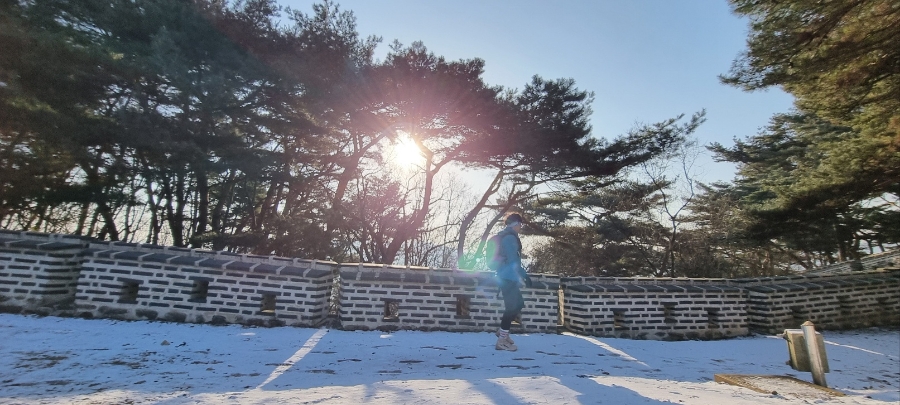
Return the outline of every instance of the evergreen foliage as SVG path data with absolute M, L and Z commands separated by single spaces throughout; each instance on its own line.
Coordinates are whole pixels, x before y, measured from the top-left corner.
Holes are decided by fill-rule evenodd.
M 280 7 L 274 0 L 221 1 L 217 0 L 0 0 L 0 227 L 87 235 L 103 239 L 320 259 L 474 268 L 483 265 L 484 242 L 504 213 L 514 209 L 527 213 L 524 234 L 544 236 L 531 253 L 531 270 L 570 275 L 697 277 L 774 275 L 888 248 L 900 242 L 900 8 L 887 0 L 818 1 L 731 0 L 736 13 L 751 18 L 748 47 L 721 81 L 750 91 L 779 85 L 797 98 L 797 110 L 776 115 L 767 128 L 730 146 L 709 145 L 718 159 L 738 164 L 738 176 L 732 184 L 699 185 L 690 175 L 683 151 L 705 112 L 642 126 L 609 140 L 597 137 L 589 124 L 594 93 L 578 88 L 574 79 L 546 79 L 537 74 L 519 91 L 485 83 L 483 59 L 446 60 L 419 42 L 393 45 L 383 61 L 372 58 L 381 38 L 359 36 L 354 15 L 328 0 L 305 12 Z M 451 167 L 492 173 L 494 181 L 477 197 L 468 197 L 448 175 Z M 422 155 L 420 162 L 400 170 L 385 156 L 405 138 L 414 143 Z M 660 169 L 679 159 L 684 166 L 672 173 Z
M 722 81 L 750 91 L 778 85 L 796 97 L 796 112 L 777 114 L 760 134 L 736 142 L 732 148 L 713 143 L 710 148 L 720 160 L 738 163 L 738 176 L 733 185 L 723 185 L 709 192 L 727 195 L 743 207 L 744 227 L 737 230 L 747 242 L 759 248 L 777 248 L 789 254 L 792 262 L 808 268 L 812 265 L 856 258 L 865 251 L 897 244 L 895 228 L 889 225 L 897 222 L 900 186 L 900 8 L 894 1 L 858 0 L 839 2 L 796 1 L 792 2 L 731 0 L 735 13 L 749 17 L 751 22 L 747 51 L 738 58 Z
M 484 60 L 447 61 L 418 42 L 406 47 L 396 42 L 383 62 L 372 60 L 379 37 L 360 38 L 353 15 L 329 0 L 313 6 L 311 14 L 283 8 L 272 0 L 218 1 L 213 0 L 1 1 L 0 9 L 0 227 L 83 234 L 106 239 L 286 256 L 391 263 L 423 264 L 445 244 L 464 241 L 467 226 L 459 226 L 457 237 L 438 242 L 421 239 L 433 229 L 433 205 L 445 203 L 439 177 L 450 165 L 498 171 L 498 181 L 468 213 L 477 216 L 503 184 L 514 187 L 530 177 L 532 185 L 600 173 L 610 174 L 659 153 L 675 141 L 664 136 L 627 139 L 607 144 L 590 136 L 590 93 L 578 89 L 572 79 L 545 80 L 537 76 L 520 92 L 489 85 L 482 80 Z M 403 132 L 420 148 L 425 159 L 414 176 L 405 179 L 385 169 L 384 154 Z
M 811 209 L 831 210 L 885 194 L 900 195 L 900 6 L 893 0 L 858 0 L 835 2 L 823 2 L 808 0 L 785 2 L 771 0 L 759 1 L 732 0 L 735 13 L 751 19 L 747 51 L 735 61 L 730 72 L 722 77 L 723 82 L 751 91 L 777 85 L 795 96 L 799 118 L 775 117 L 769 133 L 760 135 L 748 143 L 767 143 L 773 136 L 785 138 L 786 121 L 803 120 L 790 126 L 794 131 L 803 126 L 803 139 L 788 140 L 777 148 L 793 148 L 796 167 L 789 169 L 790 184 L 765 190 L 776 194 L 779 208 L 798 216 Z M 743 163 L 745 145 L 739 143 L 730 153 L 718 145 L 713 149 L 725 160 Z M 786 169 L 782 164 L 769 165 L 773 176 Z M 778 155 L 790 154 L 790 150 L 777 150 Z M 805 152 L 797 149 L 811 147 Z

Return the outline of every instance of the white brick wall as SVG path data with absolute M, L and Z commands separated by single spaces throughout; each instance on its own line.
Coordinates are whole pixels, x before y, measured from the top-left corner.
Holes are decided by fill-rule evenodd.
M 81 251 L 87 245 L 87 241 L 78 238 L 27 232 L 0 231 L 0 310 L 7 312 L 35 311 L 42 312 L 49 306 L 71 304 L 74 298 L 79 272 Z
M 870 270 L 874 270 L 882 268 L 895 268 L 900 267 L 900 249 L 893 250 L 879 253 L 866 256 L 857 261 L 853 260 L 836 263 L 807 271 L 805 275 L 820 275 L 849 273 L 857 271 Z
M 329 322 L 344 329 L 490 331 L 498 327 L 503 308 L 492 273 L 441 269 L 324 262 L 136 244 L 99 242 L 77 237 L 0 230 L 0 311 L 125 319 L 159 319 L 168 321 L 313 326 Z M 526 305 L 513 332 L 556 333 L 561 305 L 565 328 L 583 334 L 641 339 L 715 339 L 747 334 L 750 329 L 776 333 L 810 319 L 821 328 L 844 328 L 877 325 L 900 325 L 900 269 L 881 271 L 858 271 L 842 274 L 747 279 L 561 278 L 550 275 L 532 275 L 535 287 L 522 290 Z M 330 318 L 330 308 L 340 309 Z
M 744 292 L 739 288 L 732 286 L 704 284 L 694 285 L 679 285 L 670 280 L 660 280 L 653 284 L 646 282 L 642 284 L 633 283 L 626 279 L 617 279 L 614 284 L 585 284 L 581 278 L 564 278 L 565 322 L 566 327 L 576 332 L 589 335 L 641 339 L 668 340 L 701 339 L 714 339 L 744 335 L 748 333 L 747 314 Z
M 786 329 L 795 329 L 808 319 L 819 328 L 830 329 L 855 328 L 878 325 L 900 326 L 900 270 L 887 270 L 816 276 L 802 276 L 747 280 L 748 303 L 750 322 L 754 328 L 767 333 L 779 333 Z
M 503 300 L 497 297 L 498 288 L 492 273 L 413 267 L 356 264 L 340 266 L 341 282 L 341 321 L 343 329 L 356 330 L 394 330 L 401 329 L 467 331 L 495 330 L 499 325 L 503 310 Z M 521 324 L 513 331 L 540 332 L 555 332 L 557 327 L 557 284 L 552 283 L 554 278 L 535 275 L 533 288 L 523 289 L 525 305 L 521 315 Z
M 313 326 L 325 319 L 327 312 L 334 263 L 321 263 L 294 259 L 228 254 L 228 253 L 157 247 L 125 246 L 121 244 L 95 244 L 85 251 L 76 297 L 77 309 L 81 315 L 130 319 L 162 319 L 175 321 L 307 326 Z M 130 296 L 129 287 L 136 289 L 136 296 Z

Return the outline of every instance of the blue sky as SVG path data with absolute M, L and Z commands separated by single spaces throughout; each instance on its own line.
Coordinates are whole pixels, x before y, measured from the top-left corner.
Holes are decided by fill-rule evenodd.
M 430 51 L 451 60 L 480 58 L 486 61 L 484 79 L 488 84 L 520 89 L 536 74 L 548 79 L 573 78 L 581 89 L 595 92 L 592 125 L 595 136 L 609 139 L 625 133 L 639 123 L 653 123 L 682 114 L 689 115 L 702 109 L 707 109 L 707 122 L 695 133 L 701 144 L 717 142 L 732 146 L 733 139 L 755 135 L 774 113 L 786 112 L 792 107 L 793 97 L 778 89 L 749 93 L 719 83 L 717 75 L 726 73 L 734 59 L 744 50 L 748 27 L 747 20 L 734 16 L 725 0 L 582 0 L 578 1 L 496 0 L 337 0 L 342 10 L 352 10 L 357 19 L 357 29 L 361 36 L 377 35 L 384 39 L 375 56 L 382 58 L 395 38 L 405 45 L 420 39 Z M 731 180 L 734 175 L 734 166 L 715 162 L 707 157 L 699 160 L 702 181 Z M 281 4 L 310 14 L 314 0 L 281 0 Z

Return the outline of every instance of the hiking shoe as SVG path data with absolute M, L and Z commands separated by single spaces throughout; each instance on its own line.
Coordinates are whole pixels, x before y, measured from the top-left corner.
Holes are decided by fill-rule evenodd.
M 517 351 L 517 346 L 510 340 L 500 337 L 497 341 L 495 347 L 496 350 Z
M 503 339 L 510 344 L 514 345 L 516 343 L 509 337 L 509 333 L 506 333 L 505 336 L 499 330 L 495 332 L 495 334 L 498 338 Z

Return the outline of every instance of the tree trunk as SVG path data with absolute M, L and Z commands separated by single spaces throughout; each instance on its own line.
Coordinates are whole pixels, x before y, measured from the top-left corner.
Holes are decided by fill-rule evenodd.
M 422 206 L 415 211 L 409 220 L 399 226 L 390 243 L 386 247 L 379 263 L 390 264 L 394 262 L 404 242 L 415 237 L 416 234 L 424 222 L 427 213 L 430 207 L 432 193 L 433 181 L 435 176 L 443 165 L 450 161 L 449 159 L 432 166 L 430 160 L 426 163 L 424 192 L 422 200 Z
M 206 233 L 209 219 L 209 192 L 208 177 L 206 172 L 197 168 L 195 168 L 197 183 L 197 196 L 198 200 L 197 209 L 197 224 L 193 234 L 199 236 Z M 195 238 L 191 242 L 192 247 L 197 248 L 202 247 L 202 242 Z
M 176 174 L 174 191 L 170 178 L 164 181 L 163 193 L 166 200 L 166 220 L 169 226 L 173 239 L 172 244 L 177 247 L 185 247 L 184 240 L 184 216 L 183 212 L 184 200 L 183 191 L 184 193 L 184 179 L 181 173 Z
M 105 201 L 101 201 L 98 205 L 98 210 L 103 219 L 104 223 L 104 227 L 103 228 L 109 236 L 109 240 L 114 241 L 119 241 L 120 237 L 119 232 L 115 223 L 114 217 L 111 209 Z
M 465 243 L 466 235 L 470 226 L 481 210 L 485 208 L 490 197 L 498 191 L 505 173 L 503 169 L 500 169 L 473 209 L 469 211 L 462 221 L 460 225 L 457 247 L 457 266 L 469 268 L 474 263 L 461 263 L 464 256 Z M 482 249 L 481 244 L 476 253 L 476 257 Z

